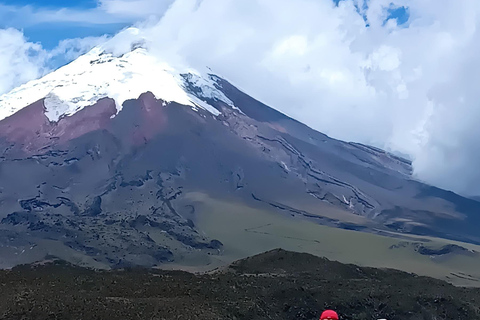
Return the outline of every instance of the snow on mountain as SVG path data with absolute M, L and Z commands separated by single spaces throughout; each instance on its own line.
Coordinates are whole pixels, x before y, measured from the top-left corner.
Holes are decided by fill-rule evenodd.
M 140 47 L 134 47 L 132 51 L 119 55 L 108 52 L 105 45 L 97 47 L 69 64 L 37 80 L 30 81 L 6 94 L 0 96 L 0 120 L 10 116 L 19 110 L 45 97 L 44 103 L 48 120 L 57 122 L 61 117 L 71 115 L 87 106 L 92 105 L 102 98 L 108 97 L 116 100 L 117 110 L 120 111 L 124 102 L 129 99 L 136 99 L 143 93 L 150 91 L 159 99 L 190 106 L 195 109 L 199 107 L 207 110 L 217 116 L 220 112 L 205 101 L 209 99 L 219 100 L 234 108 L 233 103 L 220 91 L 216 87 L 216 78 L 210 75 L 204 76 L 190 69 L 183 72 L 158 59 L 149 53 L 147 49 Z M 131 34 L 136 32 L 135 27 L 123 31 Z M 190 90 L 186 87 L 193 86 L 196 90 Z

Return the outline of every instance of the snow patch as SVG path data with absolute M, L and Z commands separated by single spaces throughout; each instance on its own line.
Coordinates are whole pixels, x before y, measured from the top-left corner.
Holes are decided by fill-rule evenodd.
M 185 81 L 185 89 L 189 89 L 197 98 L 203 101 L 210 100 L 221 101 L 232 108 L 239 110 L 230 99 L 225 96 L 224 93 L 217 89 L 217 86 L 220 87 L 217 83 L 218 80 L 214 76 L 210 75 L 207 77 L 203 77 L 196 72 L 197 71 L 190 70 L 189 73 L 181 75 Z
M 284 169 L 288 172 L 290 172 L 291 171 L 287 165 L 284 161 L 281 161 L 281 164 Z

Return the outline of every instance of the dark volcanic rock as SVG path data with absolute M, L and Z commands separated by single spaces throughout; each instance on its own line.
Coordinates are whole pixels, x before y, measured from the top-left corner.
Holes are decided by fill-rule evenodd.
M 39 221 L 39 219 L 37 215 L 33 213 L 27 212 L 15 212 L 10 214 L 6 217 L 2 219 L 1 223 L 4 224 L 16 225 L 21 224 L 26 224 L 35 223 Z
M 228 319 L 296 319 L 310 320 L 317 319 L 325 308 L 334 308 L 343 320 L 387 319 L 391 320 L 480 319 L 478 304 L 480 300 L 480 290 L 454 287 L 441 281 L 391 270 L 384 270 L 346 265 L 305 254 L 276 250 L 237 262 L 225 270 L 199 275 L 184 272 L 135 269 L 116 271 L 96 271 L 75 267 L 60 261 L 44 265 L 17 267 L 10 271 L 0 271 L 0 286 L 2 290 L 0 297 L 1 318 L 6 319 Z M 119 262 L 118 266 L 128 267 L 128 263 Z
M 86 209 L 83 214 L 83 215 L 90 216 L 97 216 L 102 213 L 102 209 L 101 206 L 102 202 L 102 198 L 99 196 L 97 196 L 90 200 L 90 203 L 88 203 Z
M 466 254 L 471 253 L 471 251 L 463 247 L 457 245 L 449 244 L 451 245 L 446 245 L 440 248 L 436 249 L 429 248 L 424 246 L 419 246 L 417 250 L 417 252 L 418 252 L 423 255 L 434 256 L 449 254 L 454 253 Z
M 46 208 L 51 207 L 55 208 L 61 205 L 62 204 L 52 204 L 39 200 L 35 198 L 35 199 L 20 200 L 19 203 L 21 207 L 25 210 L 30 211 L 42 211 Z

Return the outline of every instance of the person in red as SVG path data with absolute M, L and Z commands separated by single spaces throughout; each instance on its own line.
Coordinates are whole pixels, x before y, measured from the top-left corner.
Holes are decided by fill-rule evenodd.
M 321 315 L 320 320 L 325 320 L 330 319 L 337 320 L 339 319 L 338 315 L 335 311 L 331 310 L 325 310 Z

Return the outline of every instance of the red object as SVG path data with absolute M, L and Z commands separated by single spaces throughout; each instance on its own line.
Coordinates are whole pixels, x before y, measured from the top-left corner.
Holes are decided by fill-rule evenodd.
M 320 320 L 331 319 L 337 320 L 339 319 L 338 315 L 335 311 L 331 310 L 327 310 L 323 312 L 320 318 Z

